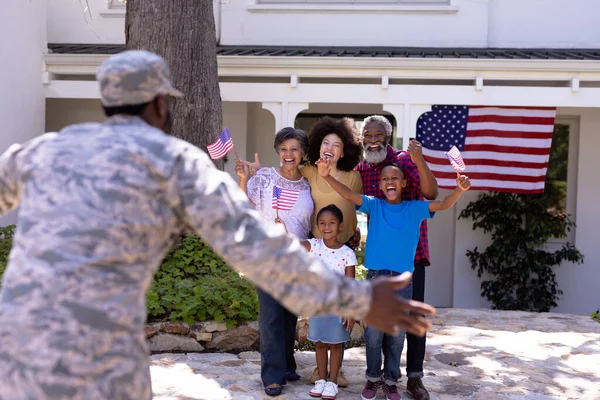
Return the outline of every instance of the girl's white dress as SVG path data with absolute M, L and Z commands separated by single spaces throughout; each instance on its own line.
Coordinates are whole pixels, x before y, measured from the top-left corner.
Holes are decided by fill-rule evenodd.
M 329 344 L 337 344 L 344 343 L 349 340 L 349 332 L 346 331 L 346 326 L 342 325 L 343 318 L 335 315 L 326 315 L 324 316 L 317 316 L 309 318 L 309 323 L 308 340 L 315 342 L 319 341 Z M 343 275 L 347 266 L 356 266 L 357 260 L 354 251 L 345 245 L 338 249 L 332 249 L 327 247 L 322 239 L 313 238 L 308 240 L 311 246 L 310 252 L 321 259 L 328 267 L 334 271 Z

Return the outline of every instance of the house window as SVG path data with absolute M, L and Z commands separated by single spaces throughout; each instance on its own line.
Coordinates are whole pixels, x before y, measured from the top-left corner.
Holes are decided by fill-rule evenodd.
M 459 0 L 256 0 L 246 8 L 251 12 L 298 12 L 302 13 L 309 12 L 314 12 L 318 13 L 327 12 L 355 12 L 378 13 L 403 13 L 407 12 L 412 13 L 417 12 L 451 14 L 457 13 L 459 9 L 457 2 Z
M 258 0 L 257 4 L 325 4 L 329 5 L 350 4 L 369 5 L 373 6 L 382 5 L 391 5 L 395 4 L 410 5 L 436 4 L 449 5 L 452 0 Z
M 100 15 L 104 17 L 113 18 L 124 18 L 126 13 L 126 0 L 106 0 L 107 5 L 106 9 L 100 11 Z
M 556 214 L 566 214 L 570 216 L 571 220 L 575 221 L 576 213 L 577 174 L 579 139 L 579 131 L 577 119 L 571 119 L 567 118 L 561 119 L 557 118 L 555 123 L 548 167 L 543 197 L 550 212 Z M 568 241 L 575 244 L 575 228 L 573 228 L 564 239 L 553 239 L 549 243 L 562 244 Z
M 126 7 L 126 0 L 108 0 L 108 4 L 109 8 L 122 8 Z

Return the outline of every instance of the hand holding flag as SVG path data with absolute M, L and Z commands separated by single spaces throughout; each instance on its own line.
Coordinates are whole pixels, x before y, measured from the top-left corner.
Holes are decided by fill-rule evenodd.
M 273 186 L 272 208 L 279 210 L 288 211 L 292 210 L 300 193 L 299 190 L 283 188 L 278 186 Z
M 212 159 L 219 159 L 225 156 L 227 153 L 233 149 L 235 152 L 233 141 L 227 128 L 225 128 L 220 134 L 215 142 L 207 146 L 207 150 L 209 154 Z M 236 158 L 240 158 L 236 154 Z

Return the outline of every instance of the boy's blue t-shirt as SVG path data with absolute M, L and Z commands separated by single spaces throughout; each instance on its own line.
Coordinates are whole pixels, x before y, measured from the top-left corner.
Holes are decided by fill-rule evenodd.
M 420 225 L 423 220 L 433 217 L 435 213 L 429 212 L 429 201 L 403 201 L 399 204 L 391 204 L 372 196 L 363 195 L 363 204 L 355 209 L 369 215 L 369 222 L 365 256 L 365 267 L 372 270 L 379 270 L 386 269 L 401 273 L 408 271 L 412 273 L 414 269 L 414 260 L 420 233 Z

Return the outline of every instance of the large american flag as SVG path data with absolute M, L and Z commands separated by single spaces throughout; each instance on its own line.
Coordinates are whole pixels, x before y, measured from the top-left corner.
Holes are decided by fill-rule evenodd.
M 218 138 L 215 142 L 207 146 L 208 153 L 212 159 L 219 159 L 223 157 L 230 151 L 234 148 L 233 141 L 227 128 L 225 128 L 221 133 Z
M 422 115 L 417 122 L 417 140 L 422 143 L 424 156 L 438 182 L 439 187 L 454 189 L 456 185 L 456 173 L 449 164 L 446 154 L 454 145 L 458 148 L 466 166 L 465 174 L 471 179 L 472 189 L 518 193 L 543 193 L 556 112 L 556 108 L 540 107 L 496 107 L 474 106 L 434 105 L 431 111 Z
M 299 190 L 283 188 L 275 185 L 273 189 L 272 208 L 284 211 L 288 211 L 292 210 L 294 206 L 299 195 Z

